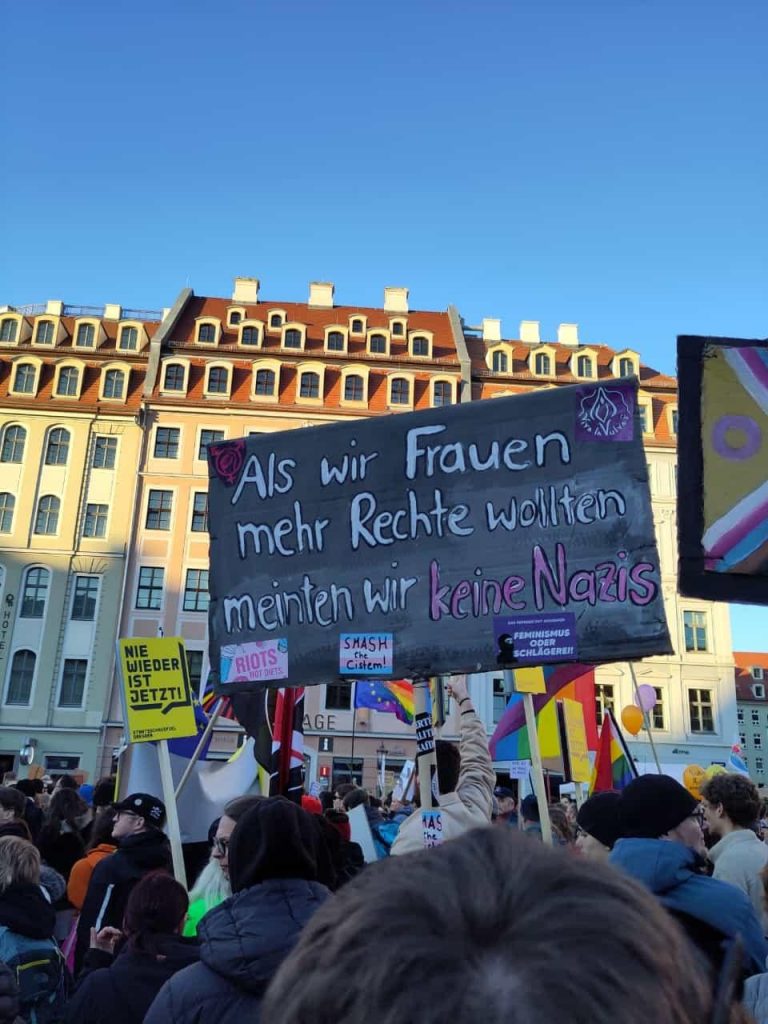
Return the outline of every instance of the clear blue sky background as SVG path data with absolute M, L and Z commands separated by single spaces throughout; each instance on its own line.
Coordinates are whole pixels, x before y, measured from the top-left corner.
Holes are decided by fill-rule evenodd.
M 228 294 L 235 274 L 260 276 L 264 297 L 301 300 L 310 280 L 334 280 L 338 301 L 379 305 L 384 284 L 407 284 L 416 308 L 442 308 L 453 301 L 470 323 L 498 315 L 513 338 L 520 319 L 538 319 L 550 339 L 560 322 L 578 322 L 583 340 L 637 348 L 649 364 L 673 373 L 676 333 L 707 333 L 749 337 L 768 335 L 768 60 L 768 6 L 764 0 L 493 0 L 312 0 L 132 0 L 128 5 L 91 0 L 4 3 L 0 23 L 5 41 L 0 106 L 4 143 L 0 167 L 0 302 L 23 303 L 58 297 L 70 302 L 160 308 L 188 283 L 199 293 Z M 763 611 L 735 616 L 735 646 L 766 648 Z

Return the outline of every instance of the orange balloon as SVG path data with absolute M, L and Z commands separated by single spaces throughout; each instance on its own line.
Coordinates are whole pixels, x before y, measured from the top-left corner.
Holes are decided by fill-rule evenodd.
M 683 773 L 683 785 L 695 799 L 701 800 L 700 789 L 701 784 L 705 781 L 706 775 L 705 771 L 701 766 L 693 764 L 686 767 Z
M 624 727 L 631 735 L 636 736 L 643 727 L 644 722 L 642 710 L 634 704 L 624 707 L 621 713 L 621 720 Z

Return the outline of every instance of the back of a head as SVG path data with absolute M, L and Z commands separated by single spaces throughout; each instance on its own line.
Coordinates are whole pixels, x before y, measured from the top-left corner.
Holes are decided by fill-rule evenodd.
M 28 840 L 13 836 L 0 837 L 0 894 L 11 886 L 23 884 L 39 885 L 41 860 L 38 850 Z
M 715 807 L 722 804 L 724 814 L 736 825 L 742 828 L 749 828 L 758 822 L 760 815 L 760 797 L 756 786 L 748 777 L 733 773 L 723 772 L 705 781 L 701 787 L 701 796 L 709 804 Z
M 34 799 L 37 792 L 35 785 L 35 781 L 29 778 L 18 780 L 15 784 L 15 788 L 27 798 Z
M 18 787 L 0 786 L 0 806 L 3 810 L 12 812 L 15 818 L 22 818 L 26 805 L 26 797 Z
M 249 811 L 260 802 L 268 798 L 257 794 L 237 797 L 230 801 L 224 808 L 223 815 L 237 822 Z
M 76 791 L 79 789 L 80 783 L 72 776 L 68 774 L 63 774 L 55 781 L 59 791 L 67 789 Z
M 76 790 L 69 788 L 62 788 L 53 795 L 47 812 L 48 818 L 52 821 L 74 824 L 77 819 L 88 811 L 88 806 Z
M 612 849 L 615 843 L 622 836 L 622 825 L 620 817 L 620 793 L 615 791 L 596 792 L 582 804 L 577 813 L 577 823 L 582 830 L 595 838 L 608 849 Z
M 368 791 L 362 788 L 356 787 L 346 794 L 343 799 L 344 810 L 348 812 L 358 806 L 370 806 L 370 799 Z
M 107 807 L 111 805 L 115 802 L 115 785 L 116 781 L 114 775 L 100 779 L 93 788 L 92 805 L 94 808 Z
M 329 884 L 333 882 L 333 873 L 325 840 L 317 819 L 283 797 L 259 800 L 239 819 L 231 836 L 228 851 L 229 876 L 233 894 L 271 879 L 301 879 Z
M 153 938 L 159 935 L 171 935 L 180 931 L 189 906 L 188 896 L 183 886 L 166 872 L 156 871 L 144 876 L 132 890 L 127 903 L 124 918 L 124 931 L 134 949 L 151 950 L 153 946 Z
M 452 1024 L 556 1024 L 588 1021 L 592 1024 L 699 1024 L 708 1019 L 711 995 L 698 963 L 681 930 L 649 892 L 614 870 L 532 843 L 503 829 L 476 830 L 433 850 L 381 861 L 342 889 L 316 913 L 270 987 L 261 1014 L 272 1024 L 356 1024 L 367 1019 L 382 1024 L 410 1024 L 417 1021 L 450 1020 Z
M 521 801 L 520 808 L 520 812 L 523 820 L 535 823 L 540 822 L 540 813 L 537 798 L 533 795 L 528 795 Z

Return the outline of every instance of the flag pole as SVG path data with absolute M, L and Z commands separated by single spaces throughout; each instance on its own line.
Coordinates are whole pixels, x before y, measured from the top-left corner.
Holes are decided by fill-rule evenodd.
M 180 794 L 187 782 L 196 764 L 200 758 L 203 750 L 211 735 L 221 712 L 224 702 L 227 698 L 223 695 L 217 703 L 208 721 L 195 750 L 191 757 L 177 786 L 175 792 L 175 799 L 178 800 Z
M 350 766 L 350 781 L 355 785 L 354 774 L 354 760 L 355 748 L 356 726 L 356 714 L 357 710 L 356 703 L 356 691 L 358 680 L 352 681 L 352 728 L 351 743 Z
M 658 773 L 662 775 L 662 770 L 654 741 L 651 732 L 649 720 L 649 714 L 642 707 L 640 701 L 638 684 L 633 663 L 629 662 L 627 663 L 632 681 L 636 702 L 642 713 L 644 726 L 651 749 Z

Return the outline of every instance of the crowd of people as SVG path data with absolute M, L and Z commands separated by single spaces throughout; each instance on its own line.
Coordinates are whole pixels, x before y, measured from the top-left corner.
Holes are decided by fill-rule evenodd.
M 435 798 L 442 817 L 443 841 L 436 849 L 424 849 L 419 788 L 381 800 L 351 782 L 296 803 L 281 797 L 244 795 L 228 803 L 210 826 L 207 861 L 189 890 L 173 878 L 163 803 L 153 794 L 134 793 L 116 802 L 114 778 L 89 788 L 63 776 L 50 796 L 29 779 L 0 789 L 0 1024 L 191 1024 L 244 1021 L 272 1024 L 403 1024 L 450 1019 L 456 1024 L 536 1021 L 657 1024 L 768 1023 L 768 848 L 760 833 L 761 801 L 750 779 L 733 773 L 713 776 L 696 796 L 665 775 L 642 775 L 619 792 L 596 793 L 578 807 L 569 796 L 549 807 L 553 845 L 544 844 L 538 802 L 496 782 L 484 730 L 465 688 L 458 682 L 453 691 L 461 712 L 460 744 L 437 742 Z M 358 818 L 362 807 L 378 861 L 368 864 L 352 838 L 350 816 Z

